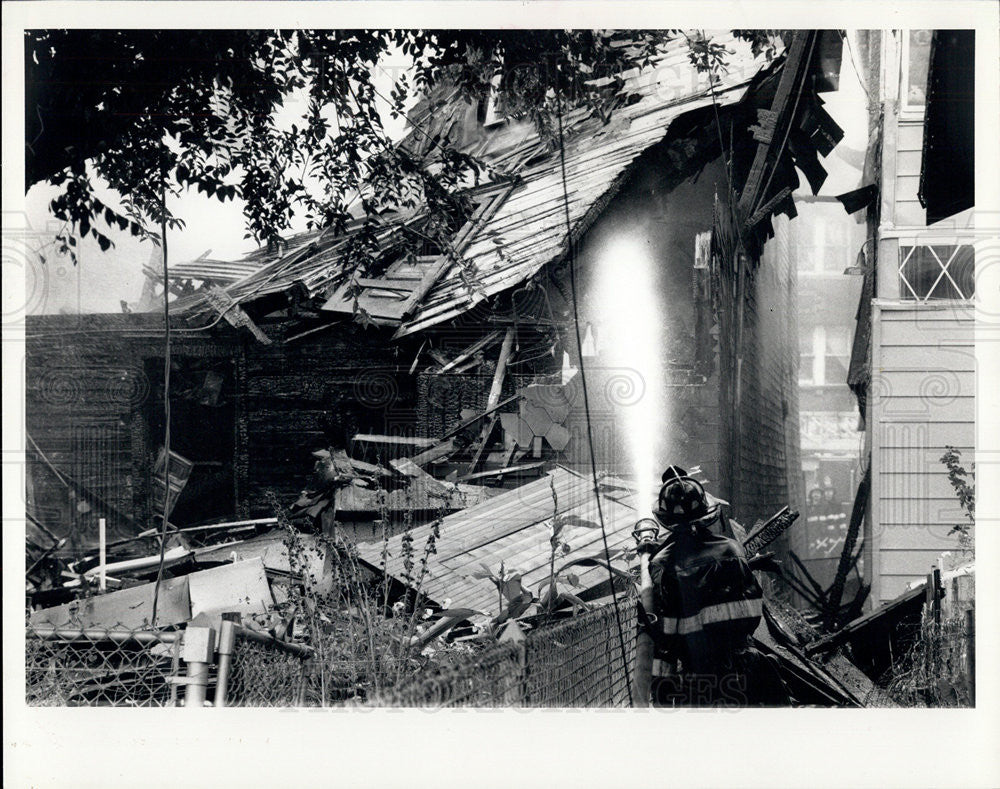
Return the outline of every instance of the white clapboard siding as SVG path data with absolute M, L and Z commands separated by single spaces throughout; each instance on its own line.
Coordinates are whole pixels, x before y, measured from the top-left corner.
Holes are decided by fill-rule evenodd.
M 919 201 L 918 194 L 920 175 L 920 162 L 923 140 L 923 119 L 898 121 L 898 131 L 896 155 L 896 167 L 894 201 L 894 225 L 899 226 L 920 226 L 926 223 L 926 213 Z
M 872 502 L 874 600 L 888 601 L 904 591 L 908 582 L 923 579 L 942 552 L 959 549 L 957 537 L 948 533 L 954 525 L 966 521 L 940 459 L 949 445 L 961 448 L 966 467 L 972 462 L 975 443 L 975 399 L 974 320 L 971 308 L 961 305 L 879 305 L 875 307 L 871 390 L 873 495 Z M 920 144 L 919 136 L 909 135 L 907 143 Z M 901 128 L 900 150 L 904 142 Z M 897 178 L 897 198 L 901 186 Z

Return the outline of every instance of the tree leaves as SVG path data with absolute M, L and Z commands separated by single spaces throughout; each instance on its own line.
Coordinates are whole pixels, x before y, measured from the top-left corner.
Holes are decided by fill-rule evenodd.
M 400 117 L 415 94 L 447 80 L 472 104 L 493 98 L 509 118 L 530 117 L 544 137 L 553 135 L 552 114 L 557 96 L 565 106 L 587 106 L 606 122 L 620 99 L 621 76 L 631 68 L 650 63 L 665 41 L 680 34 L 675 31 L 442 30 L 188 30 L 26 30 L 26 187 L 48 180 L 62 189 L 52 205 L 57 217 L 76 224 L 82 237 L 92 233 L 103 250 L 111 246 L 110 236 L 94 228 L 95 217 L 118 231 L 151 238 L 161 219 L 178 228 L 180 219 L 164 212 L 163 190 L 176 197 L 186 188 L 222 201 L 243 200 L 248 234 L 260 243 L 282 235 L 299 214 L 313 227 L 341 228 L 353 218 L 347 207 L 356 200 L 367 215 L 424 205 L 443 236 L 459 211 L 460 191 L 489 173 L 480 160 L 460 149 L 441 128 L 423 132 L 411 123 L 409 140 L 397 147 L 383 128 L 380 106 Z M 414 62 L 383 97 L 375 84 L 376 65 L 388 54 L 401 51 Z M 702 35 L 687 38 L 696 68 L 721 69 L 728 51 Z M 93 188 L 100 179 L 121 195 L 121 210 L 102 206 Z M 739 30 L 757 51 L 774 52 L 773 36 Z M 473 272 L 461 268 L 459 274 L 471 293 L 481 288 Z M 358 310 L 357 322 L 369 326 L 370 316 Z

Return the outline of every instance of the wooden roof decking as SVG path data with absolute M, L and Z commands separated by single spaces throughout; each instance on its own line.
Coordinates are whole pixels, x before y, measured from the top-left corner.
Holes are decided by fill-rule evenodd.
M 429 557 L 427 573 L 422 585 L 422 593 L 439 604 L 450 598 L 452 606 L 496 613 L 498 592 L 490 581 L 471 577 L 472 573 L 482 571 L 481 562 L 496 572 L 502 560 L 507 570 L 523 573 L 522 584 L 535 593 L 549 575 L 550 531 L 554 508 L 551 485 L 555 487 L 560 513 L 598 524 L 597 506 L 590 479 L 558 465 L 549 475 L 498 495 L 482 503 L 445 517 L 441 523 L 435 554 Z M 602 494 L 602 508 L 610 550 L 634 544 L 632 532 L 636 518 L 635 511 L 623 496 L 617 500 Z M 571 553 L 556 560 L 556 569 L 575 559 L 604 556 L 600 527 L 566 526 L 560 538 L 571 546 Z M 389 540 L 388 574 L 401 582 L 404 576 L 401 534 Z M 609 580 L 605 567 L 579 567 L 574 569 L 583 588 L 593 588 Z M 359 555 L 367 564 L 381 571 L 382 542 L 358 544 Z M 432 527 L 426 524 L 411 531 L 417 568 Z
M 453 266 L 430 291 L 412 318 L 402 324 L 395 337 L 402 337 L 456 317 L 488 298 L 531 278 L 540 268 L 561 258 L 568 249 L 565 202 L 569 203 L 570 222 L 574 240 L 581 235 L 618 191 L 633 164 L 642 153 L 666 137 L 671 121 L 693 110 L 711 105 L 726 106 L 743 98 L 750 81 L 763 66 L 763 61 L 746 58 L 744 69 L 737 74 L 726 74 L 710 88 L 707 75 L 698 74 L 690 65 L 685 44 L 677 43 L 651 68 L 630 74 L 621 93 L 642 96 L 636 103 L 615 110 L 609 124 L 575 110 L 566 120 L 565 161 L 566 175 L 565 196 L 558 152 L 552 152 L 542 161 L 516 173 L 522 180 L 489 221 L 485 222 L 463 254 L 466 266 L 476 269 L 479 289 L 470 290 L 459 266 Z M 545 146 L 535 135 L 510 149 L 493 153 L 499 159 L 529 161 Z M 721 42 L 739 48 L 734 39 Z

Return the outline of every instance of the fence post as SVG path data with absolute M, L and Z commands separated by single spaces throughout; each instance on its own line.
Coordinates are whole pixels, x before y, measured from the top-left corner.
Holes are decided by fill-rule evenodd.
M 206 701 L 209 665 L 212 661 L 214 653 L 215 632 L 211 627 L 197 626 L 189 626 L 185 629 L 182 656 L 187 666 L 187 675 L 185 697 L 185 707 L 203 707 Z
M 520 686 L 521 690 L 520 697 L 521 705 L 527 707 L 532 705 L 529 696 L 529 671 L 530 669 L 527 656 L 527 647 L 530 636 L 519 644 L 518 653 L 520 668 Z
M 971 706 L 975 707 L 975 608 L 968 608 L 965 612 L 966 661 L 966 671 L 968 688 Z
M 234 621 L 224 618 L 220 627 L 218 650 L 218 665 L 216 690 L 213 704 L 217 707 L 226 707 L 228 699 L 228 685 L 235 642 L 236 628 Z

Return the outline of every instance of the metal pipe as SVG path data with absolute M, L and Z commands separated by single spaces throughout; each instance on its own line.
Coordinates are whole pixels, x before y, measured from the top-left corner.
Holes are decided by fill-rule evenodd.
M 176 631 L 168 631 L 162 632 L 148 631 L 108 630 L 96 628 L 73 628 L 46 626 L 38 627 L 28 625 L 28 632 L 39 638 L 48 640 L 81 641 L 91 642 L 105 640 L 117 643 L 125 643 L 131 641 L 141 644 L 172 643 L 183 634 Z
M 107 576 L 106 571 L 106 519 L 102 517 L 99 521 L 99 587 L 102 592 L 106 591 Z
M 232 621 L 222 620 L 220 630 L 218 648 L 218 665 L 215 698 L 214 703 L 216 707 L 226 707 L 228 699 L 228 685 L 235 642 L 236 632 L 236 624 Z
M 187 674 L 184 707 L 204 707 L 207 693 L 209 663 L 201 661 L 188 661 L 187 666 Z
M 203 707 L 206 700 L 209 670 L 209 666 L 214 656 L 215 632 L 211 627 L 189 625 L 184 633 L 183 648 L 183 658 L 187 666 L 185 701 L 184 707 Z
M 264 645 L 271 646 L 298 656 L 304 658 L 313 656 L 316 652 L 311 648 L 304 645 L 294 644 L 280 640 L 270 635 L 264 634 L 258 632 L 244 627 L 239 627 L 238 637 L 248 639 Z

